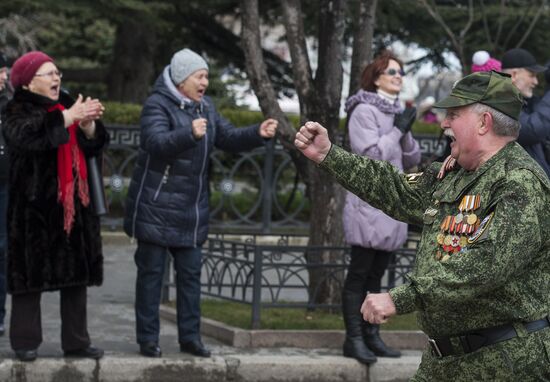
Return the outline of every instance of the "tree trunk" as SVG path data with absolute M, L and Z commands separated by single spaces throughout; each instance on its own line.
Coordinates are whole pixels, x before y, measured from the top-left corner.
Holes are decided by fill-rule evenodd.
M 258 0 L 242 0 L 242 36 L 247 65 L 247 72 L 264 114 L 277 117 L 282 125 L 278 136 L 294 157 L 300 173 L 304 176 L 311 205 L 309 248 L 306 257 L 309 265 L 314 265 L 309 272 L 310 296 L 312 302 L 326 304 L 339 304 L 343 277 L 343 272 L 331 273 L 324 268 L 315 266 L 333 263 L 340 263 L 343 259 L 343 252 L 338 250 L 316 249 L 343 245 L 342 213 L 344 197 L 343 189 L 328 175 L 303 157 L 293 146 L 295 131 L 280 114 L 276 98 L 266 72 L 260 48 L 258 4 Z M 338 131 L 339 118 L 342 90 L 345 17 L 345 0 L 322 0 L 320 4 L 318 65 L 314 80 L 306 47 L 300 0 L 282 0 L 283 18 L 292 61 L 293 78 L 300 102 L 301 121 L 312 120 L 317 121 L 327 128 L 330 138 L 334 141 Z
M 361 86 L 361 74 L 363 70 L 372 58 L 372 52 L 373 36 L 375 23 L 374 23 L 377 5 L 377 0 L 361 0 L 353 10 L 353 19 L 354 23 L 353 34 L 353 45 L 351 66 L 350 75 L 350 82 L 348 96 L 355 94 Z
M 334 143 L 338 131 L 340 106 L 341 102 L 343 71 L 342 65 L 344 49 L 345 11 L 345 0 L 323 0 L 320 6 L 318 67 L 314 82 L 316 91 L 314 96 L 305 100 L 309 105 L 310 114 L 307 118 L 319 122 L 328 130 L 330 138 Z M 310 220 L 309 245 L 313 247 L 320 247 L 343 246 L 342 214 L 344 197 L 343 189 L 329 175 L 319 170 L 315 165 L 310 165 L 310 174 L 309 193 L 312 204 L 312 210 Z M 310 292 L 316 303 L 331 304 L 339 304 L 343 279 L 343 273 L 335 274 L 329 274 L 325 268 L 313 267 L 310 271 Z M 309 251 L 307 258 L 309 263 L 316 264 L 339 263 L 344 259 L 341 251 L 323 251 Z
M 108 77 L 108 96 L 110 100 L 123 102 L 142 103 L 146 98 L 153 81 L 154 71 L 153 64 L 156 45 L 156 36 L 151 26 L 141 20 L 137 16 L 134 18 L 126 17 L 124 23 L 119 24 L 117 28 L 113 59 Z

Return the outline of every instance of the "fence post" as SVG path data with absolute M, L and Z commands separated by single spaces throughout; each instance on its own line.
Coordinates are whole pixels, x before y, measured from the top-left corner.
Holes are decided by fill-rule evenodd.
M 169 301 L 169 286 L 170 282 L 171 260 L 171 256 L 167 256 L 166 259 L 162 285 L 161 298 L 162 303 L 165 303 Z
M 252 329 L 260 329 L 261 309 L 262 279 L 263 254 L 262 250 L 260 246 L 255 245 L 254 248 L 253 290 L 252 293 L 252 321 L 251 323 Z
M 387 290 L 391 289 L 395 287 L 395 279 L 397 255 L 396 252 L 391 252 L 390 257 L 389 266 L 387 267 L 388 271 L 388 283 Z
M 270 233 L 271 231 L 272 196 L 273 177 L 274 155 L 275 147 L 274 143 L 275 139 L 270 139 L 265 146 L 266 152 L 263 173 L 264 178 L 263 185 L 263 193 L 262 197 L 263 201 L 262 212 L 262 233 Z

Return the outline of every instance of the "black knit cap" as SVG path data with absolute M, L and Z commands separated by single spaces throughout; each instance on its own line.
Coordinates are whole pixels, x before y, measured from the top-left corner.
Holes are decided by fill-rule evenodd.
M 544 66 L 537 64 L 535 57 L 531 53 L 524 49 L 520 48 L 515 48 L 509 50 L 505 52 L 502 58 L 502 70 L 507 69 L 524 68 L 531 71 L 537 73 L 542 72 L 546 69 Z

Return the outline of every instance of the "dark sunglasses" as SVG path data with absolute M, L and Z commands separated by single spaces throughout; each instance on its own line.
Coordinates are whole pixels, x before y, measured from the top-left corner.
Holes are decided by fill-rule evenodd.
M 387 70 L 383 73 L 392 76 L 394 76 L 398 74 L 398 73 L 402 76 L 406 75 L 403 69 L 396 70 L 398 69 L 391 68 Z

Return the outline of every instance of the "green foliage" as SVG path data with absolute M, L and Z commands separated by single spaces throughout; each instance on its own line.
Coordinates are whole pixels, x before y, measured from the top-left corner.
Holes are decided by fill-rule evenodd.
M 103 102 L 106 108 L 103 120 L 108 123 L 119 124 L 139 125 L 139 120 L 142 106 L 137 104 L 131 104 L 115 102 Z M 265 118 L 261 112 L 257 111 L 253 111 L 235 108 L 225 108 L 220 110 L 220 114 L 227 119 L 233 124 L 238 127 L 248 126 L 262 122 Z M 439 125 L 426 123 L 417 120 L 413 125 L 412 130 L 413 134 L 422 134 L 439 135 L 441 131 Z M 297 129 L 300 125 L 300 116 L 295 114 L 286 114 L 292 125 Z M 344 132 L 345 118 L 342 118 L 339 125 L 340 131 Z
M 437 124 L 421 122 L 422 121 L 415 121 L 412 127 L 412 134 L 416 134 L 439 135 L 442 131 L 441 127 Z
M 116 124 L 139 125 L 140 116 L 143 105 L 114 102 L 103 102 L 105 109 L 103 120 L 107 123 Z
M 115 26 L 104 19 L 96 19 L 92 13 L 79 11 L 74 14 L 68 13 L 60 13 L 56 14 L 44 13 L 41 17 L 43 25 L 37 37 L 39 49 L 43 50 L 54 57 L 58 66 L 62 68 L 76 68 L 80 69 L 100 67 L 109 63 L 111 59 L 114 44 Z
M 474 52 L 481 49 L 489 51 L 494 58 L 500 58 L 505 51 L 517 46 L 539 9 L 542 1 L 518 0 L 512 1 L 486 0 L 482 2 L 473 2 L 473 19 L 472 24 L 464 36 L 464 55 L 467 65 L 471 65 L 471 57 Z M 419 1 L 386 0 L 378 3 L 375 40 L 378 47 L 386 46 L 395 41 L 401 41 L 406 44 L 415 44 L 427 50 L 427 55 L 414 65 L 431 60 L 438 71 L 446 67 L 444 56 L 447 52 L 457 53 L 445 31 L 430 15 Z M 467 23 L 469 18 L 468 1 L 463 0 L 455 1 L 427 1 L 438 11 L 448 27 L 458 38 Z M 547 59 L 547 43 L 550 31 L 550 18 L 546 7 L 527 39 L 522 43 L 521 47 L 530 51 L 542 62 Z M 485 12 L 487 22 L 486 26 L 482 17 Z
M 261 311 L 261 329 L 284 330 L 344 330 L 344 325 L 341 314 L 328 313 L 322 310 L 311 311 L 300 308 L 263 308 Z M 201 311 L 203 316 L 209 318 L 222 322 L 231 326 L 247 329 L 251 329 L 251 306 L 247 304 L 211 299 L 203 299 L 201 302 Z M 416 321 L 416 316 L 413 314 L 392 317 L 389 322 L 381 326 L 381 330 L 419 330 Z

